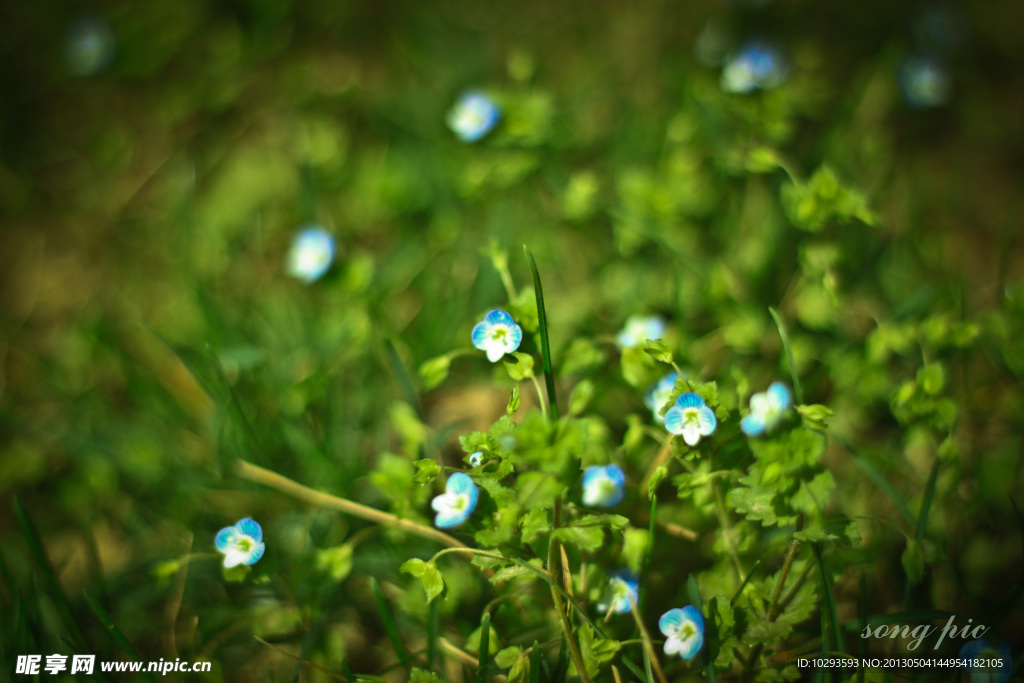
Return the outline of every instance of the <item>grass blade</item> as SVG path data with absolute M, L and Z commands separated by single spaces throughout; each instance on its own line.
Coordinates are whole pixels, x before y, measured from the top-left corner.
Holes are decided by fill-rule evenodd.
M 714 660 L 717 655 L 718 643 L 718 638 L 712 615 L 705 611 L 698 584 L 693 574 L 689 575 L 687 583 L 688 592 L 691 603 L 701 614 L 704 618 L 707 638 L 706 639 L 707 645 L 705 649 L 705 673 L 707 678 L 711 683 L 715 683 L 716 679 L 714 667 Z
M 528 248 L 524 244 L 524 251 L 528 260 L 533 276 L 538 315 L 539 330 L 541 341 L 541 349 L 542 361 L 552 420 L 558 420 L 558 412 L 551 358 L 547 321 L 542 288 L 539 273 L 534 259 Z
M 83 595 L 89 606 L 98 619 L 111 635 L 120 648 L 134 661 L 141 662 L 142 658 L 141 656 L 110 616 L 103 608 L 87 591 L 83 591 Z M 152 681 L 156 680 L 152 673 L 147 672 L 147 678 Z
M 406 669 L 407 673 L 411 671 L 408 653 L 402 642 L 401 636 L 389 605 L 376 578 L 370 577 L 371 588 L 386 631 L 402 666 Z
M 933 463 L 926 486 L 915 528 L 914 539 L 919 542 L 925 537 L 927 522 L 935 492 L 940 462 L 937 457 Z M 905 587 L 903 606 L 904 610 L 909 609 L 913 600 L 914 590 L 914 583 L 907 576 Z
M 427 670 L 433 671 L 438 650 L 438 640 L 440 628 L 440 601 L 435 600 L 430 602 L 430 611 L 428 624 L 427 643 Z
M 476 680 L 480 683 L 484 683 L 485 680 L 484 671 L 487 666 L 489 658 L 490 636 L 490 626 L 491 616 L 489 612 L 485 612 L 481 621 L 481 632 L 479 645 L 478 666 L 476 673 Z
M 781 340 L 785 350 L 793 382 L 795 396 L 797 405 L 803 405 L 803 394 L 801 385 L 800 385 L 788 336 L 784 326 L 778 314 L 774 308 L 769 307 L 769 311 L 776 324 L 780 334 Z
M 852 456 L 855 462 L 881 491 L 887 496 L 911 527 L 915 527 L 917 522 L 915 517 L 907 504 L 878 468 L 864 456 L 856 451 L 842 439 L 832 435 L 833 440 L 837 443 Z
M 55 602 L 58 610 L 75 643 L 80 647 L 85 645 L 85 640 L 75 620 L 74 614 L 69 602 L 60 585 L 53 567 L 48 558 L 44 546 L 36 528 L 19 500 L 15 496 L 14 503 L 15 514 L 23 536 L 37 565 L 47 592 Z
M 424 417 L 418 395 L 411 375 L 400 357 L 392 339 L 388 338 L 386 341 L 386 346 L 388 354 L 388 359 L 394 373 L 400 384 L 405 400 L 415 411 L 420 420 L 423 421 Z
M 828 629 L 823 629 L 823 652 L 830 651 L 834 653 L 844 653 L 843 642 L 838 620 L 836 607 L 831 584 L 828 578 L 818 544 L 814 542 L 811 546 L 815 560 L 818 565 L 822 588 L 823 604 L 823 619 L 828 621 L 829 625 Z M 829 641 L 830 641 L 833 649 L 829 650 Z
M 535 639 L 531 650 L 530 673 L 529 683 L 539 683 L 540 679 L 540 666 L 541 662 L 540 657 L 540 647 L 538 641 Z

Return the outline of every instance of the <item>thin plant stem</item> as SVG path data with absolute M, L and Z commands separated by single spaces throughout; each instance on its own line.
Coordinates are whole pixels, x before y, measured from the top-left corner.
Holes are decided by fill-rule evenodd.
M 531 375 L 531 380 L 535 388 L 542 411 L 546 421 L 550 419 L 550 415 L 547 400 L 543 392 L 539 382 L 535 375 Z
M 548 569 L 552 584 L 551 592 L 555 607 L 571 657 L 576 668 L 581 683 L 591 683 L 588 675 L 577 643 L 560 593 L 555 587 L 559 582 L 558 575 L 559 564 L 557 561 L 560 545 L 559 541 L 554 537 L 554 531 L 559 527 L 562 505 L 561 497 L 555 499 L 555 506 L 552 525 L 552 533 L 549 544 L 548 553 Z
M 655 470 L 665 462 L 669 457 L 671 453 L 671 445 L 676 435 L 672 433 L 663 443 L 659 452 L 647 471 L 641 483 L 640 489 L 641 493 L 646 491 Z
M 631 596 L 627 596 L 630 604 L 630 610 L 639 631 L 645 647 L 647 651 L 654 674 L 660 683 L 668 683 L 659 661 L 651 639 L 649 633 L 643 623 L 638 607 Z
M 236 460 L 234 468 L 236 474 L 244 479 L 270 487 L 318 507 L 336 510 L 352 516 L 399 529 L 465 552 L 472 549 L 465 548 L 463 542 L 439 530 L 340 497 L 314 490 L 272 471 L 242 460 Z

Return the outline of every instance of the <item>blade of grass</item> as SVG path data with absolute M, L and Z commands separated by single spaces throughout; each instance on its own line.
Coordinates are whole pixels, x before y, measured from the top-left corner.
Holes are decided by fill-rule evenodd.
M 940 459 L 936 458 L 933 463 L 925 489 L 920 511 L 917 518 L 914 537 L 918 541 L 923 540 L 926 530 L 927 522 L 935 492 L 940 463 Z M 910 608 L 913 594 L 913 584 L 908 576 L 906 580 L 903 606 L 905 610 Z
M 337 673 L 291 653 L 257 636 L 253 636 L 254 639 L 278 653 L 295 661 L 300 664 L 310 667 L 319 671 L 336 680 L 347 681 L 352 679 Z M 343 667 L 347 667 L 347 663 L 343 661 Z
M 524 244 L 524 251 L 528 260 L 533 276 L 537 306 L 539 330 L 541 341 L 541 349 L 542 361 L 552 420 L 558 420 L 558 412 L 550 350 L 547 319 L 540 277 L 534 258 L 528 248 Z
M 490 634 L 490 626 L 491 616 L 489 612 L 485 612 L 481 621 L 481 625 L 478 662 L 475 678 L 479 683 L 484 683 L 486 679 L 484 672 L 487 666 L 489 658 Z
M 786 355 L 794 385 L 794 393 L 797 405 L 803 405 L 803 395 L 802 388 L 799 381 L 789 339 L 785 328 L 778 314 L 774 308 L 769 307 L 769 311 L 777 326 Z
M 536 639 L 533 643 L 531 651 L 530 670 L 530 683 L 539 683 L 540 679 L 540 666 L 541 662 L 540 657 L 540 649 L 538 641 Z
M 875 484 L 890 500 L 912 528 L 917 524 L 916 519 L 907 504 L 878 468 L 864 456 L 856 451 L 846 442 L 833 434 L 832 439 L 851 455 L 854 461 Z
M 83 591 L 83 596 L 96 617 L 107 630 L 118 645 L 133 661 L 140 662 L 143 660 L 141 656 L 110 616 L 103 608 L 87 591 Z M 152 681 L 156 681 L 152 673 L 147 671 L 147 678 Z
M 735 601 L 739 598 L 747 584 L 749 583 L 756 569 L 762 560 L 758 559 L 752 566 L 750 570 L 739 587 L 730 600 L 730 605 L 735 605 Z
M 424 420 L 422 409 L 416 389 L 412 377 L 402 361 L 394 344 L 392 339 L 388 338 L 386 341 L 386 346 L 388 354 L 388 359 L 394 373 L 399 382 L 406 401 L 415 411 L 420 420 Z
M 823 631 L 822 643 L 825 647 L 822 652 L 828 651 L 829 640 L 832 646 L 831 652 L 838 653 L 844 653 L 842 637 L 837 616 L 837 612 L 831 584 L 828 578 L 818 544 L 814 543 L 811 547 L 815 560 L 818 565 L 822 588 L 823 604 L 823 617 L 829 621 L 829 631 Z M 826 632 L 828 637 L 825 637 Z
M 394 616 L 377 580 L 375 577 L 370 577 L 371 588 L 386 631 L 402 666 L 406 669 L 407 674 L 411 673 L 411 667 L 408 653 L 403 644 Z
M 75 620 L 74 614 L 69 602 L 58 580 L 53 567 L 48 558 L 40 536 L 34 524 L 16 496 L 13 503 L 17 520 L 23 536 L 37 565 L 46 590 L 56 604 L 58 610 L 75 643 L 80 647 L 85 645 L 85 639 Z
M 438 651 L 438 640 L 440 628 L 440 601 L 431 601 L 427 637 L 427 671 L 433 671 Z
M 691 603 L 701 614 L 704 618 L 707 636 L 706 660 L 705 671 L 707 678 L 711 683 L 715 683 L 716 679 L 714 667 L 714 660 L 717 655 L 717 632 L 713 631 L 714 623 L 711 615 L 706 613 L 699 590 L 699 586 L 693 574 L 689 575 L 687 583 L 688 592 Z

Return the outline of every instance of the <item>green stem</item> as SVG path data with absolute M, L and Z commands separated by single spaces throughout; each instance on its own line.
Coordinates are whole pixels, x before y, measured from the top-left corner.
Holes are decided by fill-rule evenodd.
M 629 596 L 630 610 L 639 631 L 655 675 L 660 683 L 668 683 L 659 661 L 650 636 L 643 622 L 639 613 L 639 609 L 631 596 Z
M 555 500 L 555 506 L 552 527 L 552 533 L 548 550 L 548 569 L 552 584 L 552 597 L 565 640 L 569 648 L 571 657 L 576 668 L 581 683 L 591 683 L 588 675 L 565 608 L 560 591 L 555 589 L 555 585 L 559 583 L 558 574 L 559 561 L 557 562 L 560 543 L 554 536 L 554 532 L 558 527 L 560 522 L 562 502 L 560 497 Z
M 537 393 L 539 402 L 545 419 L 549 419 L 549 411 L 547 401 L 539 383 L 535 375 L 531 375 L 530 378 L 534 386 Z

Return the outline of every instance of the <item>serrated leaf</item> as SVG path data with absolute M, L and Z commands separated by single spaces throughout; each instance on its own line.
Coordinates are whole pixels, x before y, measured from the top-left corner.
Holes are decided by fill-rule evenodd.
M 519 565 L 512 565 L 503 568 L 496 571 L 493 576 L 489 577 L 489 581 L 495 584 L 501 583 L 526 576 L 535 576 L 531 571 Z
M 441 468 L 435 460 L 428 458 L 415 461 L 416 473 L 413 477 L 413 481 L 421 485 L 427 484 L 434 480 L 441 471 Z
M 504 365 L 511 379 L 517 382 L 532 378 L 534 377 L 534 358 L 528 354 L 517 352 L 509 354 L 514 357 L 515 361 L 505 360 Z
M 535 508 L 522 517 L 520 523 L 522 531 L 521 536 L 523 543 L 531 543 L 535 540 L 542 534 L 550 531 L 550 523 L 547 509 L 542 508 Z
M 515 646 L 511 646 L 498 651 L 493 658 L 496 665 L 501 668 L 510 668 L 518 656 L 523 652 L 521 647 Z
M 646 340 L 644 351 L 655 360 L 667 364 L 671 365 L 674 359 L 673 355 L 667 345 L 660 339 L 654 340 Z
M 563 527 L 554 531 L 554 537 L 561 541 L 565 544 L 574 546 L 582 551 L 589 552 L 595 551 L 603 545 L 604 539 L 604 531 L 599 527 Z
M 619 530 L 625 527 L 629 523 L 629 519 L 625 516 L 613 514 L 587 514 L 580 517 L 568 524 L 568 526 L 577 527 L 604 526 L 615 530 Z

